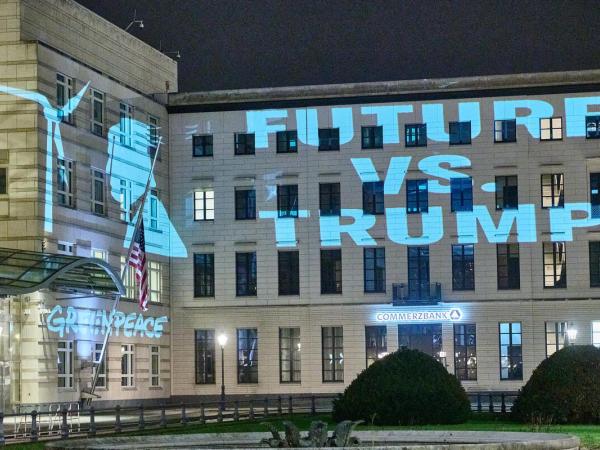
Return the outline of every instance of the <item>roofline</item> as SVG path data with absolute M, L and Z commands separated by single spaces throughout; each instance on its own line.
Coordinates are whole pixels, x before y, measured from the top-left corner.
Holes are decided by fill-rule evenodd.
M 253 105 L 260 107 L 261 105 L 346 104 L 359 100 L 389 101 L 391 96 L 401 99 L 447 98 L 485 96 L 498 92 L 525 92 L 546 91 L 550 88 L 568 91 L 600 89 L 600 69 L 593 70 L 528 73 L 450 78 L 422 79 L 356 83 L 294 86 L 266 88 L 187 92 L 169 94 L 168 105 L 169 112 L 183 112 L 249 109 Z

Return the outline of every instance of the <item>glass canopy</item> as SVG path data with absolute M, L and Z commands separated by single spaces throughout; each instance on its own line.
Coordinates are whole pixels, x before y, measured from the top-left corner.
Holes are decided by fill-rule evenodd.
M 0 248 L 0 295 L 18 295 L 30 293 L 42 289 L 47 289 L 70 292 L 92 292 L 98 295 L 109 295 L 124 294 L 125 290 L 119 275 L 104 261 L 98 259 L 10 249 Z

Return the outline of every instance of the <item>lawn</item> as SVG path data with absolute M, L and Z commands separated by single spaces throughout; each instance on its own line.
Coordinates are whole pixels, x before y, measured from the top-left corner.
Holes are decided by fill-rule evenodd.
M 441 430 L 497 431 L 533 431 L 563 433 L 579 436 L 584 447 L 600 450 L 600 425 L 556 425 L 536 427 L 511 422 L 499 416 L 481 414 L 463 424 L 452 425 L 406 426 L 392 426 L 380 427 L 368 425 L 362 425 L 357 429 L 408 429 Z M 261 419 L 253 421 L 248 421 L 219 423 L 213 423 L 204 425 L 190 424 L 184 427 L 180 425 L 173 425 L 163 429 L 149 429 L 142 432 L 135 432 L 121 433 L 121 435 L 183 434 L 192 433 L 237 432 L 267 431 Z M 312 420 L 322 420 L 330 424 L 330 429 L 334 428 L 330 416 L 323 415 L 319 416 L 295 415 L 269 418 L 268 421 L 280 425 L 282 420 L 290 420 L 303 430 L 307 429 Z M 32 444 L 18 444 L 10 445 L 10 450 L 23 449 L 44 449 L 44 442 Z

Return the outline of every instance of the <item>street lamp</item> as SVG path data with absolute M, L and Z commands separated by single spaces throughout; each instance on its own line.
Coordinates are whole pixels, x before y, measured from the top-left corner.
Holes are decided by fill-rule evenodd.
M 225 333 L 221 333 L 217 339 L 219 344 L 221 348 L 221 404 L 223 405 L 225 401 L 225 395 L 224 372 L 224 348 L 227 342 L 228 338 Z

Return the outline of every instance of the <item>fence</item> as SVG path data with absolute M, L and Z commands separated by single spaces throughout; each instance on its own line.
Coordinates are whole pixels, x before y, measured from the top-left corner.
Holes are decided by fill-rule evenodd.
M 92 406 L 81 410 L 77 404 L 57 404 L 45 405 L 46 412 L 39 409 L 26 413 L 6 414 L 0 413 L 0 445 L 11 442 L 27 440 L 34 442 L 41 438 L 66 439 L 72 437 L 93 437 L 100 434 L 140 431 L 153 428 L 162 428 L 172 425 L 202 424 L 215 422 L 263 419 L 289 414 L 315 414 L 331 413 L 334 396 L 313 396 L 281 396 L 274 398 L 236 400 L 223 402 L 205 402 L 172 404 L 155 407 L 149 407 L 142 405 L 135 407 L 120 407 L 97 409 Z M 517 393 L 491 392 L 469 394 L 472 410 L 476 412 L 507 413 Z

